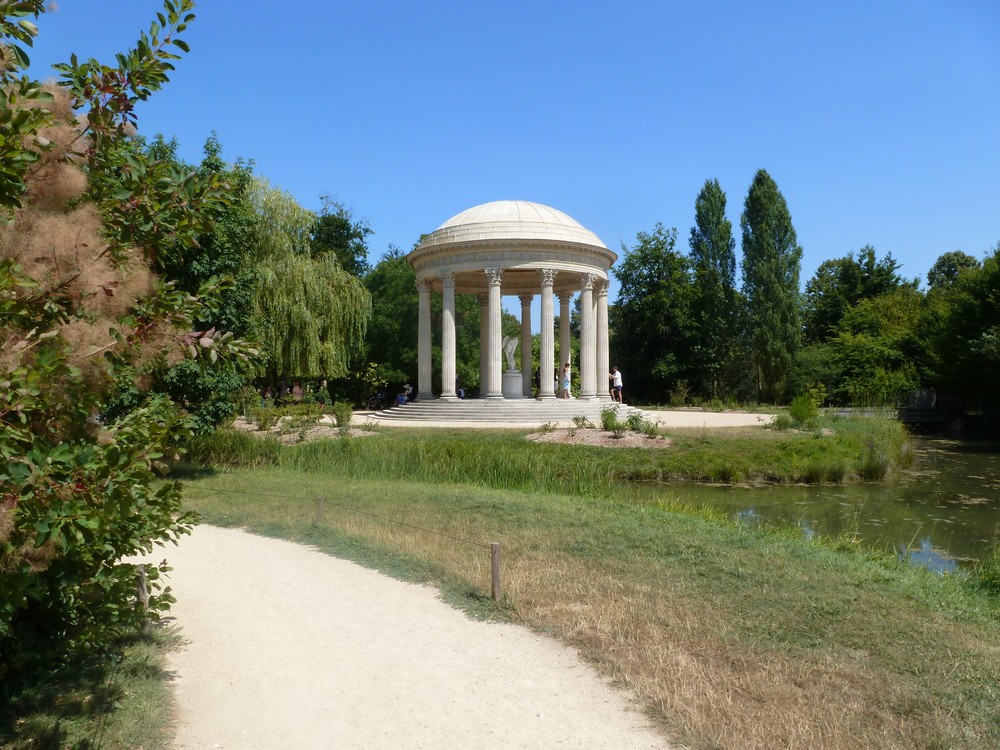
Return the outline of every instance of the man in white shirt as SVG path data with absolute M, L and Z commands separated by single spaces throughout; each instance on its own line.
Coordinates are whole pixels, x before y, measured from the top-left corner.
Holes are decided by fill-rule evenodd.
M 622 375 L 617 366 L 613 366 L 610 375 L 612 383 L 611 395 L 613 400 L 619 404 L 623 404 L 622 391 L 623 393 L 623 382 Z

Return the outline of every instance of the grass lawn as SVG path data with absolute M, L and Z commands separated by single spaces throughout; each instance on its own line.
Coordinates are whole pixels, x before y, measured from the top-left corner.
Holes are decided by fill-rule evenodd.
M 129 639 L 119 644 L 119 650 L 112 654 L 95 654 L 77 658 L 67 665 L 36 676 L 30 682 L 0 704 L 0 745 L 4 750 L 125 749 L 162 750 L 171 747 L 170 720 L 170 688 L 163 666 L 164 650 L 172 646 L 176 639 L 169 631 L 157 630 L 152 637 Z
M 545 454 L 535 463 L 515 468 L 508 437 L 484 435 L 476 457 L 467 439 L 407 432 L 405 440 L 386 435 L 339 444 L 279 448 L 272 467 L 199 472 L 186 481 L 187 502 L 210 522 L 303 541 L 408 579 L 436 582 L 450 599 L 479 616 L 505 617 L 551 634 L 575 646 L 603 672 L 635 692 L 671 737 L 695 748 L 1000 748 L 1000 623 L 998 603 L 957 578 L 942 577 L 859 552 L 848 544 L 808 543 L 795 534 L 739 527 L 710 517 L 632 501 L 629 491 L 606 482 L 602 491 L 593 490 L 593 477 L 609 470 L 605 457 L 590 452 Z M 423 462 L 442 457 L 438 475 L 397 478 L 414 460 L 408 456 L 382 479 L 371 477 L 371 465 L 392 466 L 379 442 L 394 445 Z M 501 541 L 503 599 L 498 606 L 489 600 L 489 550 L 454 540 Z M 459 483 L 451 474 L 471 457 L 478 459 L 470 481 Z M 567 492 L 550 489 L 561 470 Z M 559 455 L 566 456 L 569 468 L 550 466 Z M 620 460 L 630 467 L 658 457 Z
M 408 580 L 431 582 L 471 615 L 517 621 L 571 644 L 612 679 L 633 691 L 670 738 L 691 748 L 1000 748 L 1000 601 L 960 577 L 942 577 L 858 550 L 851 542 L 807 542 L 798 533 L 738 527 L 709 513 L 684 511 L 683 484 L 671 488 L 671 501 L 650 502 L 632 491 L 630 482 L 641 478 L 755 482 L 846 481 L 882 476 L 907 463 L 908 444 L 898 423 L 848 418 L 802 432 L 752 429 L 669 431 L 670 447 L 624 449 L 529 443 L 520 431 L 385 429 L 373 437 L 324 440 L 294 446 L 224 430 L 192 446 L 191 458 L 217 468 L 179 470 L 188 504 L 208 521 L 304 542 Z M 56 747 L 100 747 L 164 747 L 167 689 L 154 644 L 140 642 L 129 649 L 113 680 L 107 658 L 36 685 L 0 712 L 0 747 Z M 490 600 L 490 541 L 502 543 L 502 601 Z

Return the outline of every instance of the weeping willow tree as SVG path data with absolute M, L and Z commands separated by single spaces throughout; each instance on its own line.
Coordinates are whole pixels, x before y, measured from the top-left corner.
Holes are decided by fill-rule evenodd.
M 310 235 L 317 219 L 315 214 L 300 206 L 291 195 L 258 180 L 251 197 L 260 220 L 257 226 L 257 240 L 252 253 L 257 266 L 253 329 L 265 355 L 262 374 L 273 380 L 280 378 L 337 378 L 347 375 L 352 356 L 361 353 L 371 311 L 371 297 L 360 280 L 345 271 L 331 252 L 312 257 L 310 253 Z

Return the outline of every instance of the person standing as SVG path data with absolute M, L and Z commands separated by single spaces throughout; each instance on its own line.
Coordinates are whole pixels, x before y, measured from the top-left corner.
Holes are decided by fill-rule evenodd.
M 564 366 L 562 376 L 562 392 L 561 397 L 566 399 L 570 398 L 570 389 L 571 379 L 570 364 L 567 362 Z
M 622 395 L 623 391 L 623 380 L 622 375 L 617 366 L 613 366 L 610 376 L 612 387 L 612 400 L 620 404 L 623 404 L 623 399 Z

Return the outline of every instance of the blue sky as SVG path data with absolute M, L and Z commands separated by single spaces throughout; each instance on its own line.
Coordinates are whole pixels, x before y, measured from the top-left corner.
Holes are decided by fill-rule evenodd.
M 165 88 L 139 110 L 141 132 L 178 137 L 183 157 L 196 162 L 210 130 L 217 130 L 227 159 L 253 158 L 258 172 L 314 210 L 322 193 L 335 196 L 372 225 L 372 263 L 392 244 L 408 250 L 419 237 L 468 207 L 493 200 L 522 199 L 546 203 L 573 216 L 616 250 L 659 222 L 679 230 L 678 248 L 686 252 L 696 196 L 706 179 L 717 178 L 726 192 L 739 253 L 739 215 L 755 170 L 765 167 L 786 197 L 803 251 L 802 284 L 823 261 L 872 244 L 881 256 L 891 251 L 908 277 L 923 276 L 941 253 L 958 248 L 979 258 L 1000 240 L 1000 4 L 994 0 L 882 0 L 826 2 L 554 2 L 394 2 L 379 0 L 279 4 L 257 0 L 202 0 L 184 38 L 192 47 Z M 161 0 L 58 0 L 56 9 L 40 18 L 32 69 L 40 78 L 72 52 L 113 62 L 113 53 L 129 47 L 162 6 Z

